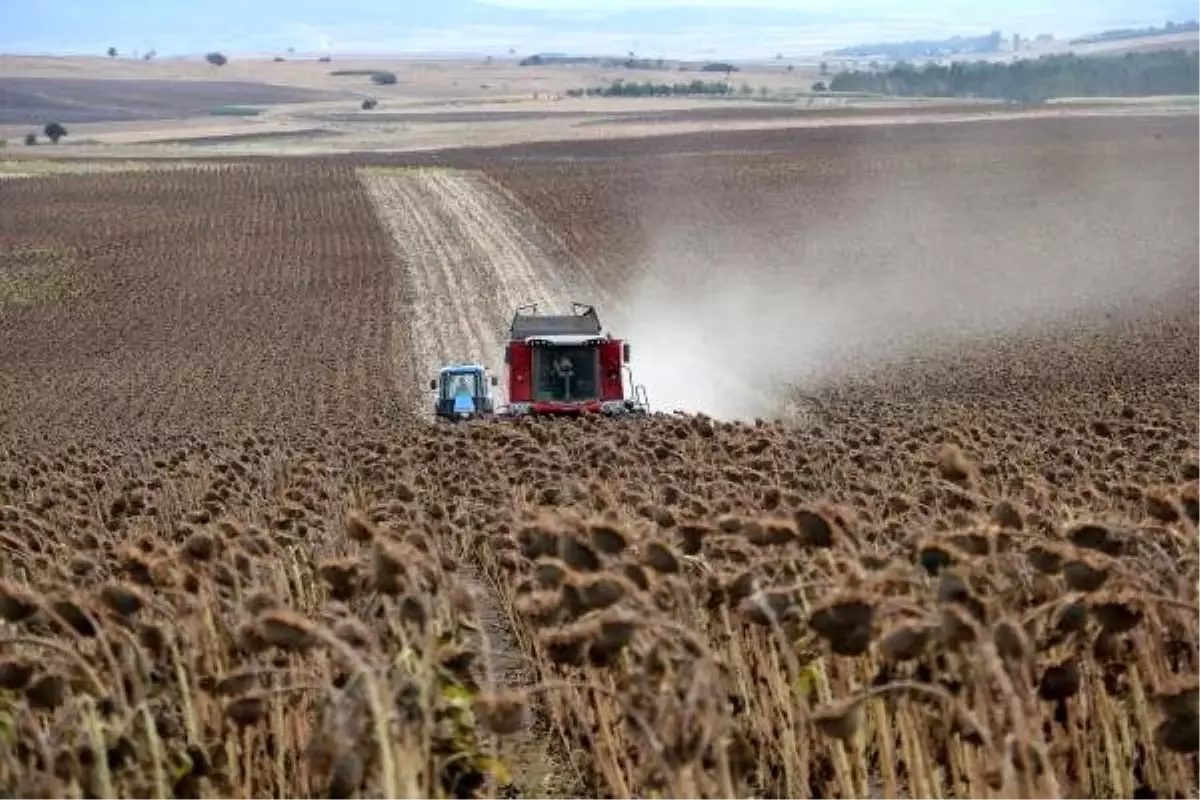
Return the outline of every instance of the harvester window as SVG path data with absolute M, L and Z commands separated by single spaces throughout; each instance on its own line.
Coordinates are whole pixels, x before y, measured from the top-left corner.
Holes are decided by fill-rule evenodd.
M 442 385 L 442 398 L 449 399 L 465 393 L 473 397 L 484 395 L 482 379 L 479 374 L 447 374 L 443 376 Z
M 595 347 L 555 347 L 534 349 L 534 372 L 536 379 L 533 399 L 541 401 L 571 402 L 596 399 L 597 393 L 598 354 Z

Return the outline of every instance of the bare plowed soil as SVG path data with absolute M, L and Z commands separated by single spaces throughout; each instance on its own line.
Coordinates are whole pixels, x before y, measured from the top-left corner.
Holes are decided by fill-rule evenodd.
M 33 177 L 0 182 L 0 277 L 24 262 L 25 282 L 52 282 L 58 289 L 40 292 L 38 302 L 23 302 L 0 287 L 0 424 L 11 430 L 35 429 L 61 435 L 148 430 L 201 431 L 255 426 L 277 417 L 298 426 L 336 419 L 366 419 L 382 411 L 393 385 L 389 373 L 392 277 L 387 234 L 375 224 L 370 202 L 351 169 L 317 164 L 283 164 L 219 169 Z
M 264 105 L 334 100 L 347 97 L 350 93 L 323 91 L 232 81 L 192 81 L 29 77 L 5 77 L 0 88 L 0 124 L 25 124 L 39 128 L 50 119 L 65 124 L 206 116 L 220 107 L 231 105 Z

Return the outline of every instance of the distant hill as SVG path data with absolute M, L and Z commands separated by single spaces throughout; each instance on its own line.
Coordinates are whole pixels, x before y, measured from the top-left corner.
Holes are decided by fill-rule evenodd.
M 1000 31 L 993 31 L 986 35 L 968 37 L 958 36 L 936 40 L 918 40 L 858 45 L 828 51 L 823 55 L 841 57 L 876 58 L 898 60 L 920 58 L 938 58 L 956 55 L 987 54 L 998 51 L 1002 38 Z
M 1167 22 L 1164 26 L 1158 27 L 1110 29 L 1096 34 L 1070 39 L 1070 45 L 1080 45 L 1124 40 L 1170 34 L 1184 33 L 1190 31 L 1200 31 L 1200 22 L 1194 20 L 1181 23 Z
M 1196 50 L 1193 40 L 1200 39 L 1200 22 L 1189 21 L 1181 23 L 1169 22 L 1161 26 L 1150 26 L 1135 28 L 1116 28 L 1063 40 L 1044 42 L 1038 37 L 1041 53 L 1065 52 L 1075 48 L 1083 48 L 1082 52 L 1110 53 L 1125 51 L 1151 51 L 1161 49 Z M 824 56 L 848 58 L 869 58 L 894 61 L 911 60 L 934 60 L 960 57 L 967 61 L 973 56 L 986 56 L 1009 52 L 1008 40 L 998 30 L 985 35 L 863 44 L 826 51 Z M 1022 36 L 1025 45 L 1029 46 L 1029 39 Z M 1021 55 L 1027 54 L 1023 48 Z
M 1080 44 L 1068 44 L 1065 49 L 1078 55 L 1092 56 L 1097 55 L 1122 55 L 1126 53 L 1141 53 L 1180 50 L 1192 52 L 1200 50 L 1200 31 L 1185 31 L 1187 32 L 1164 33 L 1126 38 L 1107 39 L 1095 42 Z

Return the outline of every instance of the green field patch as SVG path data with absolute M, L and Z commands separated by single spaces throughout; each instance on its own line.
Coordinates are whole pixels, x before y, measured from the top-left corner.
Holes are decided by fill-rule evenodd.
M 412 165 L 414 166 L 364 166 L 356 168 L 356 174 L 362 177 L 394 177 L 441 173 L 448 171 L 448 167 Z
M 75 260 L 69 251 L 52 248 L 14 248 L 0 251 L 0 309 L 11 307 L 23 307 L 79 297 L 83 292 L 83 283 L 75 269 Z
M 252 117 L 260 115 L 264 109 L 258 107 L 229 105 L 227 106 L 220 106 L 210 110 L 210 115 L 216 116 Z
M 0 160 L 0 178 L 7 176 L 12 178 L 33 177 L 56 175 L 163 171 L 181 169 L 213 168 L 213 165 L 195 161 L 156 162 L 144 160 L 108 159 L 79 159 L 66 157 L 59 159 L 8 159 Z
M 369 77 L 371 81 L 377 85 L 393 85 L 397 83 L 397 76 L 392 72 L 388 70 L 378 69 L 345 69 L 331 71 L 329 75 L 339 77 Z

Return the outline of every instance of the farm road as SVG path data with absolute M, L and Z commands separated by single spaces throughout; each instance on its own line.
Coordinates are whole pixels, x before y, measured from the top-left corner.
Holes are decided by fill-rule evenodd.
M 442 364 L 463 360 L 478 361 L 499 375 L 505 333 L 514 308 L 535 302 L 544 310 L 568 309 L 571 300 L 593 297 L 596 290 L 587 274 L 566 264 L 559 266 L 538 241 L 537 222 L 507 191 L 480 172 L 436 169 L 363 170 L 362 178 L 394 243 L 398 274 L 394 313 L 394 353 L 398 362 L 393 365 L 399 388 L 416 414 L 427 415 L 432 400 L 426 384 Z M 497 403 L 508 401 L 501 390 Z
M 477 361 L 500 376 L 506 331 L 515 307 L 535 303 L 543 310 L 566 310 L 571 301 L 601 296 L 590 275 L 573 262 L 557 260 L 550 254 L 562 248 L 514 196 L 481 172 L 422 168 L 360 171 L 360 176 L 394 244 L 396 297 L 393 302 L 393 369 L 400 396 L 415 415 L 428 418 L 433 400 L 427 383 L 442 364 L 463 360 Z M 463 573 L 476 597 L 481 632 L 487 640 L 479 643 L 488 671 L 486 683 L 512 687 L 523 685 L 536 677 L 519 641 L 509 613 L 495 587 L 496 567 L 487 553 L 465 553 Z M 539 721 L 525 735 L 509 741 L 509 766 L 524 795 L 578 794 L 578 787 L 570 788 L 562 757 Z M 502 387 L 494 391 L 498 405 L 508 401 Z

